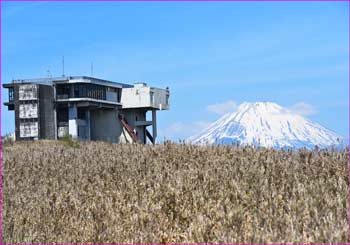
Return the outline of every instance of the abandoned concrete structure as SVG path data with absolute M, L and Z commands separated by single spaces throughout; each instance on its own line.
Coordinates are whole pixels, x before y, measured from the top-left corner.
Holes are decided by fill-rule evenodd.
M 130 142 L 146 143 L 148 138 L 150 142 L 155 143 L 157 135 L 157 123 L 156 110 L 169 110 L 169 88 L 163 89 L 151 87 L 144 83 L 136 83 L 132 85 L 108 81 L 92 77 L 80 76 L 18 80 L 14 80 L 10 83 L 2 85 L 9 90 L 9 101 L 3 104 L 15 112 L 15 130 L 16 140 L 57 139 L 68 135 L 81 140 L 99 140 L 117 143 L 125 143 Z M 152 115 L 152 120 L 147 121 L 146 115 L 149 110 Z M 152 134 L 147 130 L 147 126 L 152 126 Z

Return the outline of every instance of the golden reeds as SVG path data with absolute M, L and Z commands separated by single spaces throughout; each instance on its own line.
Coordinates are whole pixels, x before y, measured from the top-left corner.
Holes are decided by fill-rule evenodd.
M 195 146 L 182 144 L 146 145 L 115 145 L 99 142 L 67 144 L 60 142 L 41 142 L 17 143 L 3 147 L 3 242 L 8 243 L 347 243 L 347 151 L 280 151 L 269 149 L 256 149 L 249 147 L 229 147 Z

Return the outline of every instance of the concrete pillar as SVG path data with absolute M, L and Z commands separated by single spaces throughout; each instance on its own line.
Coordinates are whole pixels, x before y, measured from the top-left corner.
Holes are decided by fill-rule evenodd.
M 54 117 L 54 139 L 57 140 L 58 138 L 58 134 L 57 119 L 57 113 L 56 104 L 54 104 L 54 113 L 53 111 Z
M 77 115 L 77 108 L 76 104 L 73 104 L 69 106 L 69 135 L 73 138 L 78 138 L 78 132 Z
M 87 139 L 90 140 L 91 140 L 91 129 L 90 114 L 90 110 L 88 109 L 86 110 L 86 114 L 87 130 Z
M 153 139 L 153 143 L 157 142 L 156 141 L 157 133 L 157 129 L 156 114 L 156 110 L 152 110 L 152 127 Z
M 57 86 L 53 85 L 54 100 L 53 104 L 54 103 L 53 107 L 54 109 L 54 133 L 55 131 L 54 135 L 54 139 L 57 140 L 58 138 L 58 133 L 57 118 L 57 105 L 56 101 L 57 101 L 56 91 L 56 87 Z
M 74 98 L 74 86 L 76 85 L 72 84 L 70 86 L 70 93 L 69 97 L 72 98 Z

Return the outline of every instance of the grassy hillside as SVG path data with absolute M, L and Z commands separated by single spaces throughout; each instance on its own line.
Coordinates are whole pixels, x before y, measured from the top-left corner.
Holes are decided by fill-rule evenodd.
M 114 145 L 100 142 L 76 143 L 66 141 L 58 142 L 15 143 L 3 146 L 3 238 L 6 243 L 210 243 L 347 243 L 347 152 L 297 151 L 279 151 L 262 149 L 223 147 L 204 147 L 170 144 L 153 146 L 131 145 Z

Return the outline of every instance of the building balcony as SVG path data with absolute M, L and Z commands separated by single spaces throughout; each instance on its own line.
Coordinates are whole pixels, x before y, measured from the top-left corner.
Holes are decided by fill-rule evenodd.
M 152 121 L 135 121 L 135 126 L 148 126 L 152 125 Z
M 14 110 L 14 101 L 10 101 L 8 102 L 4 102 L 3 104 L 8 107 L 8 110 L 11 110 L 9 111 Z

